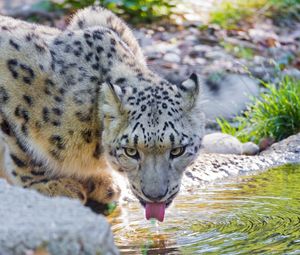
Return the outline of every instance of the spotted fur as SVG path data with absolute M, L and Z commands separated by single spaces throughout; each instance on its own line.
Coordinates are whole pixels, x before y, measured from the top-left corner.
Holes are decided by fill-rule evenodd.
M 165 201 L 169 203 L 179 191 L 181 177 L 184 170 L 194 159 L 199 149 L 203 130 L 203 119 L 198 101 L 200 88 L 197 75 L 193 75 L 179 86 L 172 85 L 149 70 L 146 65 L 141 49 L 129 28 L 112 13 L 99 7 L 91 7 L 80 11 L 75 15 L 65 31 L 36 25 L 5 17 L 0 17 L 0 113 L 2 148 L 1 166 L 9 180 L 13 183 L 28 188 L 32 188 L 51 196 L 60 195 L 77 198 L 84 202 L 91 200 L 105 203 L 117 199 L 119 191 L 111 174 L 111 167 L 127 176 L 133 192 L 143 203 L 147 201 Z M 182 149 L 182 155 L 175 157 L 172 153 L 176 147 Z M 128 155 L 127 150 L 136 151 L 136 155 Z

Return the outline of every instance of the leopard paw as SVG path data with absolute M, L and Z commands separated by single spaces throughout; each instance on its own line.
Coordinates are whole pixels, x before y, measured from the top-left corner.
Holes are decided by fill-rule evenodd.
M 110 175 L 106 174 L 104 176 L 104 174 L 96 177 L 92 177 L 86 181 L 85 185 L 87 190 L 87 197 L 88 199 L 96 201 L 102 204 L 107 204 L 115 202 L 119 199 L 121 191 L 121 190 Z

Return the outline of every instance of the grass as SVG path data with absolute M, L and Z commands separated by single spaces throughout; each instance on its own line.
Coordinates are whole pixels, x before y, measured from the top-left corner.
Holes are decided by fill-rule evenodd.
M 224 42 L 219 43 L 222 45 L 226 52 L 227 52 L 239 58 L 241 58 L 249 60 L 253 59 L 253 58 L 255 54 L 254 50 L 251 48 L 238 45 L 234 45 L 230 43 Z
M 225 29 L 237 29 L 242 22 L 251 22 L 259 16 L 263 16 L 270 17 L 278 21 L 284 19 L 296 19 L 300 20 L 300 0 L 238 0 L 223 0 L 215 10 L 211 12 L 210 17 L 211 17 L 210 22 L 216 24 Z
M 215 10 L 210 13 L 210 23 L 219 24 L 222 28 L 230 30 L 231 29 L 236 29 L 238 26 L 238 24 L 241 20 L 246 19 L 250 17 L 254 14 L 253 10 L 243 5 L 245 1 L 241 0 L 233 2 L 234 1 L 230 1 L 224 0 L 226 1 L 222 1 L 220 5 Z
M 289 77 L 283 78 L 278 86 L 271 84 L 265 84 L 265 85 L 269 92 L 262 94 L 260 98 L 254 99 L 242 116 L 234 118 L 235 125 L 231 124 L 225 119 L 217 119 L 217 120 L 222 132 L 235 136 L 242 142 L 252 141 L 258 143 L 261 139 L 266 137 L 274 139 L 275 141 L 279 141 L 289 136 L 300 132 L 300 80 L 295 80 Z

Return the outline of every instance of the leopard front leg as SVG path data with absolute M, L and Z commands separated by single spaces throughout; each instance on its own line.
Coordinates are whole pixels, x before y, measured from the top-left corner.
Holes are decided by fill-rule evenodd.
M 25 146 L 19 141 L 17 139 L 9 128 L 9 124 L 2 120 L 1 126 L 2 130 L 1 149 L 1 168 L 10 183 L 27 188 L 34 189 L 43 194 L 49 196 L 62 196 L 79 199 L 84 204 L 87 202 L 87 188 L 78 180 L 71 178 L 53 176 L 44 165 L 32 159 Z M 3 133 L 3 126 L 7 127 L 6 128 Z
M 82 203 L 97 213 L 108 214 L 110 213 L 110 206 L 115 204 L 119 198 L 121 191 L 111 174 L 104 172 L 99 172 L 97 175 L 87 178 L 81 180 L 70 178 L 62 178 L 46 180 L 42 180 L 37 182 L 30 183 L 30 188 L 36 189 L 39 192 L 49 196 L 63 196 L 80 199 Z
M 9 149 L 5 149 L 4 162 L 4 170 L 12 183 L 27 188 L 34 189 L 43 194 L 51 197 L 58 196 L 62 196 L 79 199 L 83 203 L 95 210 L 94 211 L 100 212 L 104 211 L 95 208 L 105 208 L 106 205 L 112 202 L 116 202 L 120 195 L 120 189 L 110 174 L 103 172 L 91 177 L 82 179 L 78 179 L 69 177 L 58 177 L 51 174 L 45 166 L 34 161 L 15 144 L 10 143 Z
M 47 196 L 55 197 L 56 196 L 62 196 L 70 198 L 79 199 L 84 205 L 87 201 L 87 191 L 83 185 L 77 180 L 72 178 L 59 178 L 55 179 L 43 179 L 38 181 L 30 182 L 30 184 L 23 187 L 26 187 L 37 190 L 39 192 Z
M 84 205 L 87 200 L 87 190 L 81 182 L 77 180 L 72 178 L 60 177 L 51 177 L 47 176 L 46 170 L 39 166 L 37 166 L 31 161 L 27 159 L 23 156 L 15 152 L 14 153 L 10 152 L 9 157 L 11 158 L 10 163 L 6 162 L 5 167 L 5 172 L 9 174 L 11 182 L 25 188 L 33 189 L 47 196 L 63 196 L 71 198 L 79 199 Z M 5 157 L 7 158 L 7 154 Z
M 18 140 L 8 122 L 4 120 L 0 118 L 0 122 L 1 126 L 0 135 L 1 150 L 0 161 L 2 169 L 9 182 L 27 188 L 34 189 L 47 196 L 64 196 L 79 199 L 83 204 L 94 205 L 89 207 L 102 204 L 105 205 L 118 200 L 120 193 L 119 186 L 115 184 L 114 180 L 110 174 L 101 171 L 93 176 L 87 177 L 82 179 L 70 178 L 72 177 L 54 176 L 52 172 L 45 165 L 34 160 L 26 147 L 22 142 Z
M 19 155 L 14 153 L 9 155 L 13 158 L 9 165 L 10 169 L 5 166 L 5 171 L 11 173 L 12 178 L 11 182 L 25 188 L 33 189 L 47 196 L 63 196 L 71 198 L 79 199 L 84 205 L 87 200 L 87 190 L 82 183 L 77 180 L 72 178 L 60 177 L 50 177 L 46 175 L 46 171 L 42 169 L 38 169 L 30 160 L 26 160 Z

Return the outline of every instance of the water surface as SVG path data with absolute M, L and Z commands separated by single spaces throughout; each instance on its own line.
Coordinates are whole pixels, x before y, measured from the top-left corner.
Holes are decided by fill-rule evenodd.
M 111 218 L 113 232 L 115 233 L 115 241 L 122 254 L 248 254 L 300 254 L 300 165 L 296 166 L 286 166 L 278 168 L 253 176 L 246 176 L 193 191 L 178 196 L 171 207 L 167 210 L 165 221 L 161 223 L 146 221 L 144 217 L 144 211 L 138 203 L 130 203 L 114 213 Z

